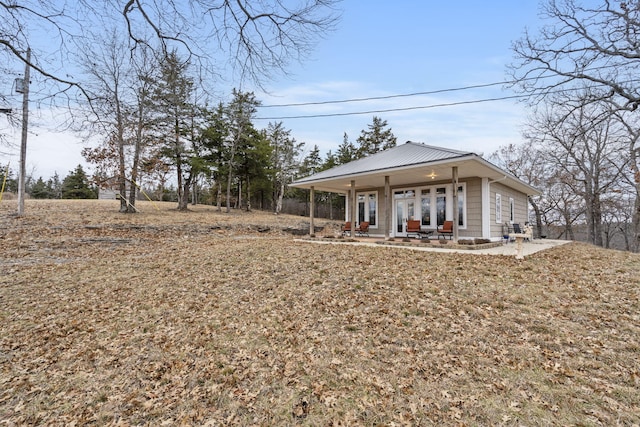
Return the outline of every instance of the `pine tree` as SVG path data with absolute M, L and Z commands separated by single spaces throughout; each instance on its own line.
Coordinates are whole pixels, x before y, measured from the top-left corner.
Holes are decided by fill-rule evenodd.
M 37 199 L 46 199 L 53 198 L 49 191 L 45 182 L 41 176 L 36 181 L 31 187 L 29 193 L 32 198 Z
M 290 136 L 291 130 L 285 130 L 282 122 L 276 123 L 269 123 L 267 130 L 267 137 L 272 149 L 271 161 L 273 170 L 273 180 L 275 213 L 280 213 L 282 209 L 282 204 L 283 198 L 288 186 L 297 174 L 300 167 L 300 163 L 298 157 L 304 145 L 303 143 L 297 143 L 295 139 Z
M 194 146 L 197 142 L 194 131 L 195 107 L 191 101 L 193 89 L 193 81 L 188 75 L 189 63 L 181 60 L 176 51 L 167 54 L 160 63 L 156 84 L 151 98 L 152 108 L 156 114 L 155 121 L 159 137 L 165 141 L 161 151 L 165 158 L 172 162 L 176 169 L 178 196 L 178 210 L 186 210 L 188 203 L 191 184 L 196 172 L 193 168 Z
M 336 155 L 337 164 L 345 164 L 357 159 L 358 159 L 358 155 L 357 150 L 354 144 L 350 142 L 346 131 L 343 136 L 343 142 L 338 148 Z
M 372 124 L 368 124 L 368 131 L 363 130 L 357 140 L 358 145 L 357 150 L 356 157 L 361 158 L 396 146 L 397 139 L 393 134 L 391 129 L 385 129 L 388 125 L 386 120 L 382 120 L 381 118 L 374 116 Z
M 62 185 L 62 199 L 97 199 L 97 191 L 90 184 L 87 176 L 81 165 L 78 165 L 75 170 L 70 172 L 68 176 L 64 178 Z

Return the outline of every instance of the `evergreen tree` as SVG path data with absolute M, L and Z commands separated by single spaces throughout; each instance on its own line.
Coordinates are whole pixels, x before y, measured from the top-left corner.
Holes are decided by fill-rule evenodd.
M 267 130 L 267 136 L 272 150 L 271 161 L 273 173 L 273 186 L 274 192 L 273 196 L 275 209 L 275 213 L 280 213 L 282 209 L 282 203 L 284 195 L 289 185 L 297 174 L 300 167 L 299 159 L 298 158 L 304 144 L 296 142 L 295 138 L 291 138 L 290 130 L 286 130 L 281 122 L 277 123 L 269 123 Z
M 213 180 L 217 192 L 216 199 L 218 210 L 221 210 L 222 190 L 222 182 L 224 182 L 226 177 L 225 146 L 229 133 L 229 128 L 225 118 L 225 107 L 223 103 L 219 103 L 218 107 L 212 111 L 203 109 L 204 123 L 204 128 L 201 134 L 202 158 L 206 165 L 206 170 L 210 179 Z
M 194 167 L 197 162 L 194 148 L 197 143 L 194 122 L 196 114 L 196 109 L 191 100 L 193 89 L 193 80 L 188 76 L 189 62 L 185 62 L 180 59 L 176 51 L 167 54 L 160 63 L 155 87 L 151 96 L 152 108 L 156 114 L 155 121 L 159 137 L 165 142 L 160 152 L 176 167 L 178 198 L 178 210 L 186 210 L 192 181 L 198 172 Z
M 331 150 L 329 150 L 326 155 L 324 161 L 320 170 L 326 170 L 334 167 L 338 165 L 339 164 L 337 156 L 333 154 Z
M 18 178 L 14 177 L 14 173 L 9 167 L 8 172 L 6 169 L 2 171 L 2 175 L 0 177 L 0 188 L 4 180 L 4 191 L 11 193 L 16 193 L 18 189 Z M 6 174 L 6 179 L 4 178 Z
M 339 147 L 336 154 L 336 158 L 337 164 L 345 164 L 357 159 L 358 159 L 358 152 L 354 144 L 350 142 L 347 133 L 345 132 L 343 137 L 343 141 Z
M 303 177 L 312 175 L 322 170 L 323 168 L 322 160 L 320 156 L 320 151 L 318 146 L 314 145 L 313 149 L 309 153 L 303 160 L 300 168 L 299 175 Z
M 78 165 L 74 171 L 71 171 L 69 175 L 65 177 L 62 183 L 62 199 L 97 199 L 97 192 L 95 188 L 91 186 L 87 176 L 81 165 Z
M 391 129 L 385 129 L 388 125 L 386 120 L 382 120 L 381 118 L 374 116 L 372 124 L 368 124 L 368 130 L 363 130 L 357 140 L 358 145 L 356 155 L 357 158 L 361 158 L 396 146 L 397 139 L 393 134 Z
M 247 131 L 245 137 L 241 141 L 236 154 L 237 160 L 237 175 L 239 179 L 239 184 L 244 187 L 245 201 L 245 206 L 247 211 L 251 211 L 251 198 L 253 194 L 253 183 L 263 183 L 267 180 L 267 172 L 271 154 L 271 148 L 264 133 L 256 130 L 251 126 Z M 238 207 L 242 207 L 242 202 L 241 191 L 239 191 L 239 199 Z
M 47 181 L 47 190 L 50 194 L 52 199 L 60 199 L 62 196 L 62 183 L 59 176 L 57 172 L 55 172 L 52 178 Z
M 52 198 L 52 194 L 50 193 L 47 185 L 44 181 L 42 177 L 39 177 L 35 183 L 31 187 L 29 193 L 32 198 L 37 199 L 47 199 Z
M 231 193 L 231 185 L 236 175 L 238 166 L 243 162 L 238 158 L 241 148 L 250 137 L 255 130 L 252 123 L 252 120 L 260 103 L 252 92 L 243 92 L 233 89 L 232 93 L 233 99 L 225 109 L 225 118 L 228 126 L 229 134 L 226 140 L 225 153 L 225 162 L 227 177 L 227 186 L 226 211 L 230 213 Z M 242 195 L 238 193 L 238 198 Z

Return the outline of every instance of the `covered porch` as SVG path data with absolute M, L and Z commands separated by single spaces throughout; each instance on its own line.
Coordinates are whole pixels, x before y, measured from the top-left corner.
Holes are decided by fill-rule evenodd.
M 497 183 L 514 194 L 508 199 L 518 202 L 520 211 L 527 212 L 527 194 L 536 194 L 537 190 L 491 164 L 475 153 L 465 152 L 410 142 L 299 180 L 293 183 L 294 187 L 305 188 L 310 191 L 311 212 L 310 219 L 313 231 L 315 191 L 322 191 L 345 194 L 346 216 L 345 221 L 350 222 L 350 235 L 354 236 L 359 223 L 366 222 L 370 225 L 369 234 L 387 240 L 408 237 L 408 223 L 418 221 L 422 232 L 437 236 L 437 229 L 446 221 L 453 222 L 451 240 L 456 242 L 461 238 L 482 238 L 499 240 L 498 218 L 492 210 L 492 201 L 496 192 L 491 185 Z

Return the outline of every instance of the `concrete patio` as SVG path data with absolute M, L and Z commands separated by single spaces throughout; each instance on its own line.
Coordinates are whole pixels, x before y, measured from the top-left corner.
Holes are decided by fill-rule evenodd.
M 323 244 L 343 244 L 365 246 L 385 246 L 420 251 L 460 253 L 480 255 L 493 255 L 516 256 L 517 244 L 512 242 L 507 244 L 495 243 L 484 245 L 477 247 L 458 245 L 454 247 L 450 244 L 442 245 L 436 240 L 431 240 L 429 244 L 416 239 L 409 239 L 409 242 L 398 239 L 391 241 L 386 241 L 377 237 L 357 237 L 355 238 L 336 239 L 318 238 L 314 238 L 298 239 L 298 240 L 312 243 Z M 522 254 L 524 257 L 553 247 L 569 243 L 571 241 L 546 239 L 535 239 L 531 241 L 523 242 L 522 247 Z

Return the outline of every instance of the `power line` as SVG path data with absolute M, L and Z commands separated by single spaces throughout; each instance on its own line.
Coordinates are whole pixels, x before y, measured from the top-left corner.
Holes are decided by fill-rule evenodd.
M 319 118 L 345 116 L 393 112 L 435 108 L 461 105 L 481 103 L 529 97 L 531 95 L 512 95 L 514 96 L 509 96 L 493 98 L 488 98 L 476 100 L 463 101 L 428 105 L 424 106 L 419 106 L 398 108 L 374 110 L 342 113 L 333 113 L 306 115 L 288 116 L 272 117 L 257 117 L 256 120 L 277 120 L 290 119 L 313 118 Z
M 558 77 L 554 75 L 547 75 L 545 76 L 538 76 L 508 81 L 504 81 L 450 88 L 401 94 L 372 97 L 352 98 L 348 99 L 310 102 L 280 104 L 262 105 L 258 108 L 278 108 L 308 106 L 334 104 L 380 100 L 427 95 L 456 92 L 467 90 L 484 88 L 502 85 L 512 85 L 524 81 L 545 79 Z M 414 109 L 420 109 L 469 103 L 480 102 L 487 102 L 497 100 L 518 98 L 517 96 L 465 102 L 437 105 L 433 106 L 413 107 L 401 109 L 394 109 L 364 112 L 346 113 L 340 113 L 320 115 L 281 117 L 283 119 L 287 118 L 328 117 L 346 115 L 367 114 L 371 113 L 409 110 Z M 583 70 L 583 72 L 601 70 L 616 67 L 613 65 L 606 65 Z M 261 119 L 280 119 L 278 118 L 258 118 Z
M 341 113 L 312 114 L 306 115 L 299 115 L 272 117 L 257 117 L 256 120 L 276 120 L 293 119 L 334 117 L 382 113 L 436 108 L 499 101 L 526 98 L 533 96 L 533 94 L 524 94 L 520 95 L 515 95 L 491 98 L 435 104 L 419 106 L 372 110 Z M 483 85 L 470 86 L 465 88 L 446 89 L 429 92 L 432 93 L 449 92 L 459 90 L 464 90 L 469 88 L 493 86 L 506 83 L 503 82 L 499 83 L 491 83 Z M 576 87 L 567 89 L 545 90 L 546 94 L 559 93 L 574 90 L 581 90 L 586 89 L 583 87 Z M 296 105 L 305 105 L 326 104 L 338 102 L 350 102 L 354 100 L 345 100 L 343 101 L 328 101 L 317 103 L 291 104 L 291 106 Z M 387 97 L 360 98 L 359 100 L 369 100 L 389 98 L 404 96 L 414 96 L 409 94 L 403 95 L 394 95 Z M 602 84 L 598 84 L 590 88 L 602 87 L 607 85 Z M 626 83 L 638 82 L 637 79 L 626 81 Z
M 334 104 L 366 101 L 379 100 L 426 95 L 430 95 L 442 93 L 461 91 L 465 90 L 483 88 L 512 83 L 513 82 L 498 82 L 474 85 L 464 87 L 443 89 L 428 91 L 383 96 L 359 98 L 355 98 L 343 100 L 335 100 L 298 103 L 281 104 L 265 105 L 259 107 L 261 108 L 291 107 L 317 105 Z

